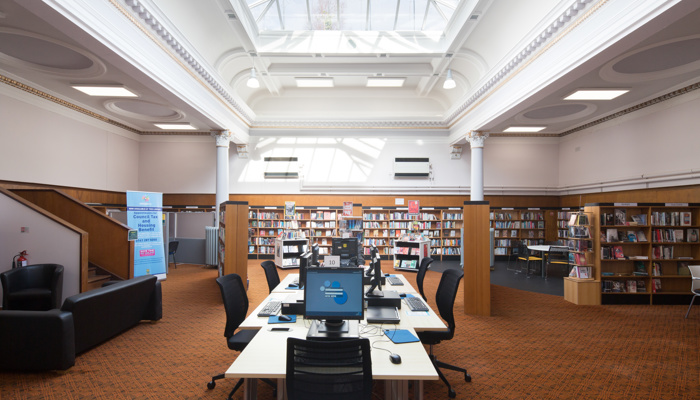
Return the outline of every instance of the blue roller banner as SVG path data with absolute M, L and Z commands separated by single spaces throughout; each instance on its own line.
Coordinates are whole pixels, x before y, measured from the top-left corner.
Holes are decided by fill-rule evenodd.
M 127 191 L 127 225 L 138 232 L 138 238 L 135 242 L 134 251 L 134 276 L 166 274 L 166 263 L 163 240 L 162 193 Z

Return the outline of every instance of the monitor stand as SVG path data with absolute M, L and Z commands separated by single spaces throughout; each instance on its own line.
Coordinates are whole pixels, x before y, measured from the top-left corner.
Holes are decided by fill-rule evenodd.
M 359 321 L 355 320 L 326 321 L 314 320 L 311 325 L 307 334 L 307 339 L 312 340 L 327 340 L 348 339 L 359 338 Z

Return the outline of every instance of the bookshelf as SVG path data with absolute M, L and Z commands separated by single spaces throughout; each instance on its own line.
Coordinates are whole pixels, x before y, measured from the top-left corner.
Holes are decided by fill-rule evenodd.
M 308 239 L 297 237 L 293 238 L 275 238 L 275 265 L 280 268 L 284 269 L 295 268 L 299 268 L 299 256 L 308 250 Z
M 594 258 L 601 282 L 601 304 L 683 304 L 689 300 L 690 274 L 686 275 L 684 266 L 700 262 L 700 243 L 696 242 L 700 221 L 700 205 L 685 203 L 607 203 L 587 205 L 586 209 L 591 211 L 599 227 L 594 234 Z
M 600 290 L 600 280 L 596 278 L 596 269 L 594 263 L 593 242 L 591 234 L 595 227 L 591 214 L 584 212 L 567 212 L 569 219 L 566 223 L 568 227 L 566 231 L 566 243 L 569 250 L 569 263 L 571 270 L 569 276 L 564 278 L 564 294 L 565 300 L 581 305 L 601 305 Z
M 417 271 L 423 258 L 429 256 L 429 241 L 425 240 L 409 241 L 402 241 L 396 240 L 394 248 L 394 269 L 398 270 L 413 271 Z
M 463 215 L 463 210 L 460 208 L 449 208 L 449 209 L 442 211 L 442 223 L 441 256 L 441 260 L 459 260 L 461 255 L 462 243 Z
M 490 211 L 490 227 L 494 229 L 494 256 L 505 256 L 509 257 L 517 254 L 517 250 L 518 242 L 523 241 L 527 245 L 540 245 L 545 243 L 545 210 L 538 208 L 492 208 Z

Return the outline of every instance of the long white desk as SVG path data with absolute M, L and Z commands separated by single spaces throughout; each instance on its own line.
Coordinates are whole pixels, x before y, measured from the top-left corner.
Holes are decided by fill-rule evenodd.
M 400 324 L 367 324 L 365 320 L 360 323 L 360 336 L 369 338 L 372 348 L 371 354 L 374 380 L 385 380 L 386 399 L 404 399 L 409 397 L 409 381 L 415 381 L 415 399 L 423 399 L 423 380 L 437 380 L 438 376 L 421 342 L 394 344 L 382 333 L 382 329 L 408 329 L 414 334 L 419 331 L 448 329 L 432 309 L 427 312 L 411 312 L 405 304 L 400 310 L 401 320 Z M 239 329 L 260 329 L 255 337 L 238 356 L 225 374 L 228 379 L 244 379 L 244 398 L 251 400 L 257 398 L 257 378 L 277 379 L 278 383 L 277 395 L 280 400 L 285 398 L 286 355 L 286 337 L 306 338 L 307 332 L 312 320 L 305 320 L 299 315 L 295 323 L 268 324 L 268 317 L 257 317 L 257 312 L 271 299 L 282 300 L 289 296 L 299 298 L 303 297 L 303 291 L 298 289 L 287 289 L 289 283 L 294 281 L 297 277 L 290 273 L 261 304 L 256 307 L 241 325 Z M 415 289 L 403 278 L 404 286 L 385 285 L 384 290 L 401 290 L 406 293 L 415 293 Z M 391 353 L 399 354 L 402 359 L 402 364 L 392 364 L 389 357 Z M 272 327 L 289 327 L 291 331 L 270 331 Z

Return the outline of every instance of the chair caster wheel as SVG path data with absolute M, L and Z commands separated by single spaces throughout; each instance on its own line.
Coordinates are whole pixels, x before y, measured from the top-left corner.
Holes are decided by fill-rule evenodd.
M 454 398 L 456 397 L 456 393 L 453 389 L 449 389 L 449 390 L 448 394 L 450 398 Z
M 465 374 L 465 382 L 471 382 L 472 380 L 471 376 L 469 374 Z
M 216 384 L 213 380 L 207 383 L 207 388 L 211 390 L 212 389 L 214 389 L 216 385 Z

